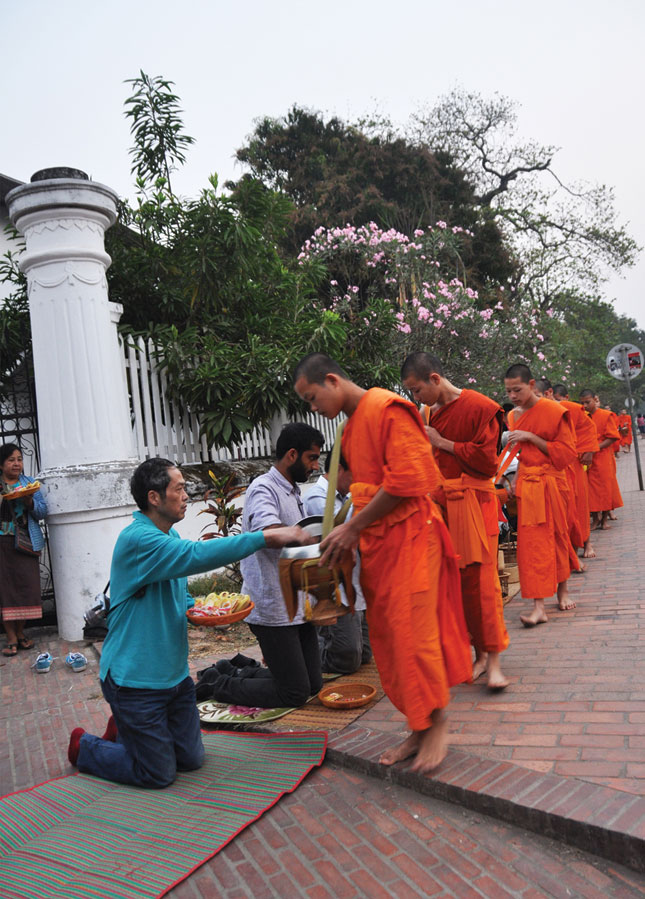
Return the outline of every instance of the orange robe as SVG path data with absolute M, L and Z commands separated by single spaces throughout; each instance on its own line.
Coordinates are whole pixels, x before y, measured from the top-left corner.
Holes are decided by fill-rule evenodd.
M 616 462 L 614 456 L 615 442 L 598 451 L 594 456 L 592 463 L 587 471 L 589 492 L 589 506 L 591 512 L 604 512 L 624 506 L 616 478 Z M 617 418 L 613 412 L 599 408 L 592 413 L 591 418 L 596 428 L 599 444 L 608 438 L 618 441 L 620 437 L 617 426 Z
M 541 397 L 534 406 L 520 415 L 515 409 L 508 415 L 510 430 L 523 430 L 532 432 L 547 442 L 547 455 L 531 442 L 522 442 L 515 490 L 518 502 L 518 565 L 522 597 L 529 599 L 545 599 L 555 594 L 557 585 L 569 577 L 572 565 L 578 564 L 569 536 L 569 523 L 567 517 L 567 503 L 571 498 L 565 470 L 576 457 L 575 437 L 569 418 L 569 412 L 562 405 Z
M 498 502 L 492 478 L 497 469 L 503 411 L 496 402 L 472 390 L 463 390 L 458 398 L 433 412 L 428 411 L 428 423 L 445 438 L 454 442 L 454 454 L 434 448 L 433 453 L 444 480 L 442 487 L 434 496 L 446 510 L 447 523 L 459 561 L 463 604 L 466 623 L 473 645 L 478 652 L 501 652 L 508 647 L 509 641 L 504 621 L 502 592 L 498 572 Z
M 381 487 L 390 495 L 405 497 L 391 513 L 362 531 L 360 540 L 361 562 L 361 583 L 366 601 L 370 640 L 384 690 L 395 706 L 406 715 L 411 730 L 426 730 L 431 724 L 430 713 L 449 704 L 449 686 L 472 679 L 471 653 L 461 606 L 458 570 L 448 531 L 429 497 L 440 481 L 419 413 L 413 404 L 391 392 L 375 388 L 365 392 L 343 431 L 342 450 L 355 479 L 350 488 L 355 510 L 362 510 Z
M 630 415 L 626 414 L 622 414 L 617 417 L 618 421 L 617 423 L 620 436 L 620 446 L 631 446 L 632 442 L 632 420 Z
M 589 452 L 596 453 L 599 448 L 596 429 L 591 419 L 579 403 L 566 400 L 562 400 L 561 405 L 569 411 L 571 423 L 574 429 L 578 458 L 566 469 L 575 502 L 575 517 L 573 525 L 570 529 L 571 540 L 575 548 L 583 548 L 590 535 L 590 523 L 589 492 L 586 472 L 580 460 L 581 455 Z

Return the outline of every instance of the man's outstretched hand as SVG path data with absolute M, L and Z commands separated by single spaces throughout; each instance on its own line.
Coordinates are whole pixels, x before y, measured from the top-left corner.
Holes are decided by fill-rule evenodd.
M 288 546 L 308 545 L 316 542 L 315 538 L 305 530 L 296 525 L 290 526 L 268 528 L 263 531 L 267 548 L 281 548 Z

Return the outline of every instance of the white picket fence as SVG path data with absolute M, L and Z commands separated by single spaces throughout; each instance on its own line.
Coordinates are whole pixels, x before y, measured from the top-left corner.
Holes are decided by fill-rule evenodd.
M 158 455 L 181 463 L 217 461 L 248 460 L 272 456 L 272 436 L 276 437 L 282 424 L 288 421 L 286 413 L 277 416 L 269 427 L 257 427 L 245 434 L 241 442 L 224 449 L 209 446 L 205 437 L 201 434 L 197 417 L 187 408 L 170 399 L 168 395 L 166 376 L 156 363 L 152 341 L 140 338 L 134 342 L 130 338 L 126 343 L 122 342 L 125 376 L 130 399 L 133 430 L 138 456 L 142 460 Z M 338 420 L 330 421 L 317 414 L 307 413 L 303 420 L 321 431 L 325 438 L 325 449 L 332 449 Z

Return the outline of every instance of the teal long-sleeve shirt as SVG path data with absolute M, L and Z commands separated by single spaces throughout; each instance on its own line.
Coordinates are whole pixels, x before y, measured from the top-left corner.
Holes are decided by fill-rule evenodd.
M 173 528 L 166 534 L 139 510 L 133 514 L 133 522 L 123 530 L 117 539 L 111 564 L 109 625 L 101 656 L 100 676 L 103 681 L 109 672 L 116 685 L 141 689 L 170 689 L 188 676 L 188 647 L 186 610 L 193 602 L 187 592 L 187 576 L 204 572 L 243 558 L 265 547 L 264 533 L 260 531 L 200 542 L 181 539 Z M 145 591 L 142 597 L 133 596 L 144 587 Z

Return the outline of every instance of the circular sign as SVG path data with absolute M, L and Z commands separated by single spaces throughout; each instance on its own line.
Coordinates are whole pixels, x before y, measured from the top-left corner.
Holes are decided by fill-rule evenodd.
M 629 378 L 630 382 L 641 373 L 645 360 L 642 353 L 639 348 L 631 344 L 618 344 L 609 351 L 606 360 L 607 371 L 615 378 L 623 381 Z

